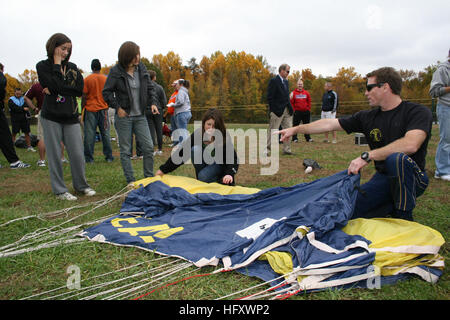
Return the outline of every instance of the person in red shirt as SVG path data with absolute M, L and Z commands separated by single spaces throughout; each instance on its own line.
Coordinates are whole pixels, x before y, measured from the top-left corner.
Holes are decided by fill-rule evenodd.
M 42 125 L 40 115 L 40 113 L 44 99 L 44 94 L 42 86 L 39 82 L 35 82 L 25 94 L 24 99 L 29 108 L 33 109 L 37 115 L 37 135 L 38 143 L 37 145 L 39 153 L 39 159 L 36 164 L 40 167 L 46 167 L 45 158 L 45 145 Z M 64 155 L 64 145 L 61 141 L 61 161 L 64 163 L 68 163 Z M 36 105 L 33 104 L 33 98 L 36 102 Z
M 290 95 L 290 101 L 294 111 L 293 120 L 293 127 L 297 126 L 301 123 L 306 124 L 310 123 L 311 109 L 311 98 L 309 92 L 303 89 L 303 82 L 300 78 L 297 83 L 297 87 Z M 304 137 L 307 142 L 313 142 L 313 140 L 309 134 L 305 134 Z M 297 133 L 292 138 L 292 142 L 298 142 Z

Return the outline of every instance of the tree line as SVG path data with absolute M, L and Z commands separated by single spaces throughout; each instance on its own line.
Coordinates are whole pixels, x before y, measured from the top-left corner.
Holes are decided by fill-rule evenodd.
M 200 112 L 209 107 L 222 107 L 227 115 L 233 118 L 235 113 L 240 113 L 240 117 L 257 118 L 266 116 L 267 106 L 266 98 L 269 79 L 278 73 L 278 67 L 270 66 L 265 58 L 260 55 L 255 56 L 244 51 L 239 52 L 233 51 L 225 54 L 218 50 L 208 57 L 204 55 L 200 61 L 193 57 L 185 63 L 177 53 L 170 51 L 166 55 L 156 54 L 150 59 L 145 57 L 141 59 L 148 69 L 154 70 L 157 74 L 157 82 L 162 85 L 169 97 L 173 90 L 170 84 L 174 81 L 181 78 L 191 81 L 190 95 L 192 110 Z M 352 67 L 341 67 L 334 76 L 315 75 L 310 68 L 306 67 L 301 70 L 293 70 L 289 77 L 290 91 L 294 90 L 298 79 L 302 79 L 304 83 L 304 88 L 310 92 L 313 104 L 313 114 L 319 110 L 325 82 L 331 82 L 338 95 L 342 106 L 347 114 L 368 106 L 364 96 L 366 79 Z M 418 72 L 411 70 L 399 70 L 403 80 L 402 98 L 406 99 L 430 100 L 428 91 L 432 76 L 439 62 Z M 25 92 L 37 78 L 36 71 L 27 69 L 16 78 L 6 74 L 8 81 L 6 99 L 14 94 L 14 88 L 19 87 Z M 107 75 L 113 65 L 103 65 L 101 72 Z M 241 115 L 247 110 L 254 110 L 248 115 Z

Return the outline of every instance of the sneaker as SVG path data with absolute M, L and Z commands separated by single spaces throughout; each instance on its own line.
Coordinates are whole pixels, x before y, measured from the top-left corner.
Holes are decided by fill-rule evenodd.
M 450 181 L 450 175 L 443 175 L 441 176 L 437 174 L 435 174 L 434 178 L 436 179 L 440 179 L 446 181 Z
M 307 140 L 307 142 L 311 142 L 315 141 L 311 138 L 312 139 Z
M 324 139 L 323 142 L 325 143 L 329 143 L 330 141 L 326 139 Z
M 294 139 L 293 141 L 294 143 L 298 143 L 298 139 Z
M 37 166 L 41 167 L 45 167 L 46 166 L 45 161 L 46 160 L 38 160 L 37 162 Z
M 81 191 L 84 195 L 89 196 L 94 196 L 96 193 L 96 191 L 91 188 L 87 188 Z
M 63 158 L 61 159 L 62 163 L 69 163 L 69 161 L 65 158 Z
M 332 140 L 332 143 L 335 144 L 337 143 L 337 140 Z
M 163 154 L 162 150 L 157 150 L 159 151 L 156 151 L 152 154 L 157 155 L 162 155 Z
M 58 199 L 63 200 L 73 201 L 77 200 L 77 197 L 73 195 L 68 192 L 64 192 L 66 193 L 58 194 L 57 197 Z
M 36 150 L 32 147 L 31 146 L 27 148 L 27 151 L 36 152 Z
M 30 165 L 23 162 L 19 160 L 19 161 L 10 164 L 10 168 L 13 169 L 26 168 L 30 167 Z

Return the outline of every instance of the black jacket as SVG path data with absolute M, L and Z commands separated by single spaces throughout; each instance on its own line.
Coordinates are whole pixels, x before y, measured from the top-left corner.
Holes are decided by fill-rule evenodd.
M 129 114 L 131 110 L 131 106 L 133 102 L 132 99 L 131 89 L 129 85 L 126 72 L 120 64 L 117 64 L 111 69 L 102 92 L 104 100 L 110 108 L 116 109 L 116 114 L 119 107 L 121 108 Z M 153 81 L 150 80 L 150 77 L 144 64 L 140 62 L 138 68 L 140 83 L 140 106 L 142 115 L 145 115 L 145 110 L 148 105 L 158 105 L 155 88 Z
M 273 112 L 278 118 L 282 115 L 286 107 L 287 107 L 290 115 L 294 114 L 293 113 L 293 109 L 290 100 L 289 93 L 289 89 L 286 89 L 284 85 L 281 80 L 281 78 L 278 74 L 276 77 L 272 78 L 269 82 L 267 96 L 269 107 L 270 112 Z
M 76 65 L 70 62 L 63 62 L 63 66 L 66 66 L 66 71 L 64 76 L 61 72 L 61 65 L 54 64 L 50 58 L 39 62 L 36 66 L 39 81 L 43 88 L 48 88 L 51 94 L 44 96 L 44 100 L 41 112 L 41 116 L 52 121 L 69 124 L 78 122 L 78 105 L 76 97 L 81 97 L 83 92 L 84 82 L 83 78 Z
M 235 185 L 235 179 L 234 177 L 237 172 L 239 167 L 237 154 L 232 143 L 231 138 L 227 135 L 226 142 L 222 146 L 221 154 L 223 159 L 220 159 L 222 170 L 221 175 L 217 182 L 222 184 L 222 180 L 224 176 L 229 175 L 233 176 L 233 182 L 229 185 Z M 185 145 L 189 145 L 189 151 L 197 143 L 202 143 L 202 129 L 197 129 L 189 138 L 183 141 L 181 146 L 176 152 L 179 159 L 184 159 L 183 154 L 183 150 Z M 165 174 L 173 171 L 183 164 L 183 162 L 179 163 L 175 163 L 173 159 L 173 155 L 172 154 L 164 164 L 160 166 L 160 170 Z M 230 146 L 229 150 L 230 154 L 227 155 L 227 146 Z M 201 144 L 202 150 L 204 150 L 205 146 Z M 233 154 L 231 156 L 231 148 L 232 147 Z M 189 159 L 191 155 L 189 153 L 187 159 Z M 227 158 L 231 158 L 232 156 L 233 160 L 229 159 L 227 162 Z
M 157 103 L 156 105 L 162 117 L 163 111 L 167 103 L 167 98 L 164 90 L 162 86 L 157 83 L 153 81 L 152 81 L 155 88 L 155 91 L 157 99 Z M 151 111 L 151 106 L 149 105 L 147 105 L 147 110 L 146 108 L 147 114 L 152 114 Z
M 326 111 L 327 112 L 331 111 L 336 112 L 338 105 L 338 97 L 335 91 L 331 90 L 329 90 L 323 94 L 322 101 L 322 111 Z

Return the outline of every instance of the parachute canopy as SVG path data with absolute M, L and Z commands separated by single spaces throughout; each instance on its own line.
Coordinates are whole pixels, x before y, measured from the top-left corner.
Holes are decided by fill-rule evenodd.
M 291 294 L 303 290 L 312 290 L 351 285 L 367 287 L 375 277 L 381 284 L 396 281 L 412 274 L 418 275 L 427 281 L 434 282 L 438 280 L 444 267 L 443 258 L 437 254 L 444 240 L 437 231 L 414 222 L 394 219 L 362 219 L 350 220 L 359 186 L 359 176 L 350 176 L 344 171 L 332 176 L 289 187 L 278 187 L 262 190 L 213 183 L 207 184 L 194 179 L 167 175 L 142 180 L 135 183 L 136 189 L 130 192 L 122 205 L 121 214 L 86 230 L 82 235 L 93 241 L 105 242 L 117 245 L 132 246 L 187 260 L 199 267 L 222 264 L 224 270 L 234 269 L 244 274 L 258 277 L 275 285 L 282 284 Z

